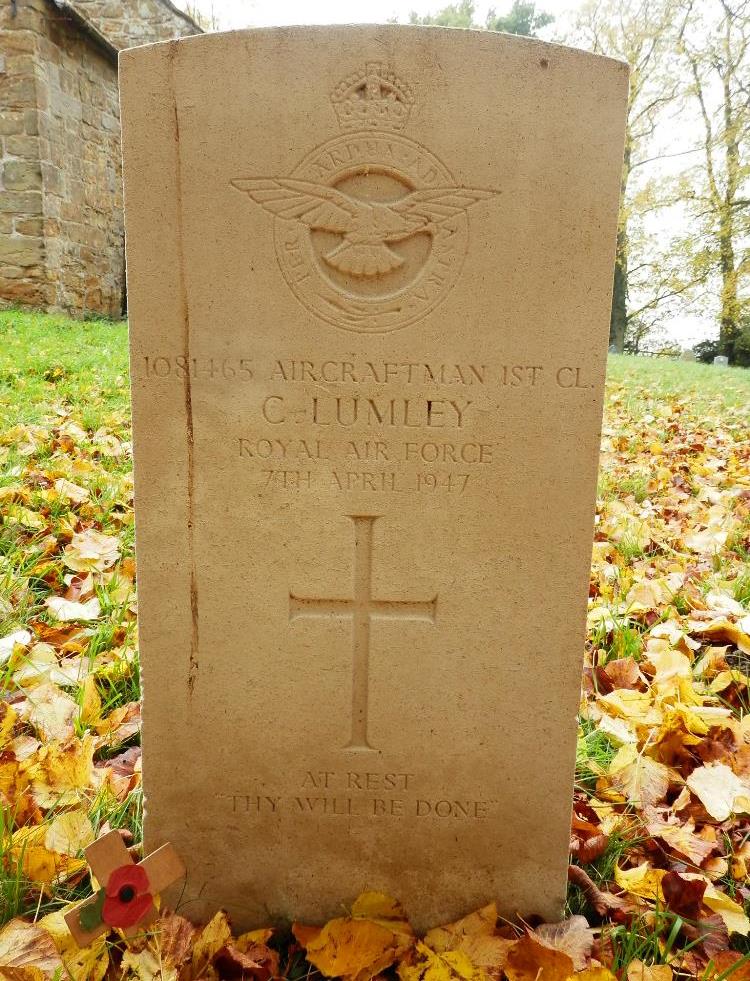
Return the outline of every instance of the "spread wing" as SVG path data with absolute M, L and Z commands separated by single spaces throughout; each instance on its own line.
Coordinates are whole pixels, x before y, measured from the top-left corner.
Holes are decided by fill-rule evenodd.
M 403 217 L 407 221 L 427 221 L 437 224 L 456 216 L 478 201 L 493 197 L 498 192 L 476 189 L 453 187 L 418 190 L 389 205 L 390 209 Z
M 293 179 L 235 179 L 230 182 L 235 187 L 249 194 L 252 199 L 273 214 L 285 219 L 301 220 L 307 227 L 345 234 L 354 230 L 368 212 L 367 206 L 330 187 Z

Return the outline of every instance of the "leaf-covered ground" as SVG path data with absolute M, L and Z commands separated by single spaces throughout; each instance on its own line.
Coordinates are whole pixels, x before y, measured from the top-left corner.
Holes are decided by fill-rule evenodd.
M 346 915 L 319 929 L 295 923 L 292 932 L 263 930 L 237 937 L 221 912 L 201 928 L 166 910 L 157 925 L 128 942 L 115 932 L 79 952 L 63 925 L 62 914 L 71 902 L 92 892 L 81 850 L 105 829 L 119 829 L 136 850 L 141 828 L 140 727 L 125 325 L 0 313 L 0 674 L 0 978 L 29 981 L 48 978 L 185 980 L 323 976 L 361 981 L 396 971 L 401 981 L 565 981 L 573 976 L 585 981 L 666 981 L 679 976 L 715 981 L 750 978 L 750 372 L 655 360 L 614 358 L 610 366 L 586 645 L 573 827 L 568 920 L 561 926 L 499 921 L 493 905 L 417 939 L 396 900 L 365 893 Z

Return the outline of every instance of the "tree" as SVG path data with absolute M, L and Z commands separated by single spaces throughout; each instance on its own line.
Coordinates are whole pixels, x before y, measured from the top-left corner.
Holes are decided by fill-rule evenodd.
M 654 175 L 652 166 L 663 154 L 652 146 L 658 123 L 666 110 L 676 99 L 679 89 L 674 53 L 676 0 L 591 0 L 581 10 L 576 21 L 573 40 L 592 51 L 626 60 L 631 67 L 617 237 L 610 326 L 610 345 L 618 351 L 641 348 L 645 338 L 667 306 L 689 288 L 692 281 L 680 275 L 685 263 L 674 262 L 678 243 L 660 243 L 651 230 L 653 222 L 648 219 L 658 209 L 675 203 L 675 195 L 668 182 Z
M 185 6 L 185 11 L 204 31 L 209 32 L 219 31 L 220 27 L 219 19 L 215 12 L 213 0 L 211 2 L 208 12 L 200 8 L 197 0 L 189 0 Z
M 515 0 L 508 15 L 497 15 L 492 7 L 488 12 L 486 22 L 486 29 L 491 30 L 525 36 L 535 37 L 539 31 L 553 22 L 555 18 L 547 12 L 536 12 L 535 3 Z
M 694 260 L 707 279 L 719 275 L 719 350 L 733 362 L 744 359 L 748 300 L 741 293 L 742 280 L 748 269 L 748 254 L 745 244 L 750 228 L 748 221 L 750 168 L 748 157 L 748 136 L 750 132 L 750 5 L 747 0 L 701 0 L 700 4 L 684 0 L 678 46 L 689 72 L 688 94 L 696 109 L 702 132 L 703 161 L 693 172 L 693 190 L 690 197 L 702 231 Z
M 550 14 L 536 10 L 536 3 L 523 0 L 514 0 L 510 12 L 505 15 L 497 15 L 494 9 L 489 9 L 484 26 L 474 22 L 475 8 L 474 0 L 460 0 L 443 8 L 436 13 L 420 16 L 415 12 L 410 13 L 410 24 L 431 25 L 449 27 L 483 29 L 527 36 L 536 36 L 537 31 L 550 24 L 554 19 Z

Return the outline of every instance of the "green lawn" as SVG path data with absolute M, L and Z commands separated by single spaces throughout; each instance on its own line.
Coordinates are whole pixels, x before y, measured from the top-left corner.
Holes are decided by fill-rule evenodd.
M 0 428 L 39 422 L 52 406 L 75 406 L 83 426 L 93 429 L 110 424 L 129 404 L 127 338 L 127 323 L 94 320 L 76 321 L 60 316 L 11 311 L 0 313 Z M 677 393 L 692 402 L 694 408 L 745 407 L 750 403 L 750 370 L 717 367 L 658 358 L 609 356 L 608 384 L 628 390 L 627 399 L 644 402 L 651 397 L 658 400 Z
M 73 321 L 64 317 L 12 311 L 0 313 L 0 430 L 18 424 L 38 423 L 54 406 L 75 406 L 84 427 L 94 429 L 111 422 L 111 415 L 124 412 L 129 403 L 127 337 L 127 324 L 123 322 L 91 321 Z

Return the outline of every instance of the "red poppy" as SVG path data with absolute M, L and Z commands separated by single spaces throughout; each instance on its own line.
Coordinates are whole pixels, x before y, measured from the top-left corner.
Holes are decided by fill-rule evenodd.
M 106 885 L 106 896 L 102 910 L 102 920 L 109 926 L 128 929 L 138 923 L 152 907 L 152 897 L 149 891 L 150 886 L 146 872 L 140 865 L 130 864 L 115 869 L 111 874 Z

